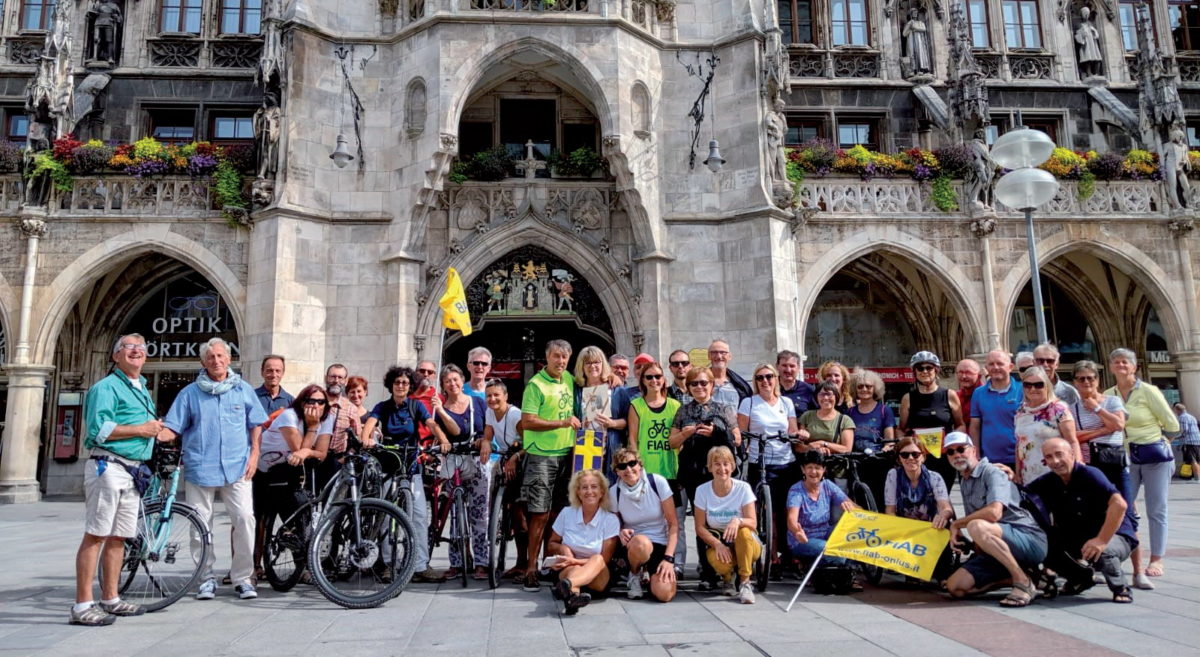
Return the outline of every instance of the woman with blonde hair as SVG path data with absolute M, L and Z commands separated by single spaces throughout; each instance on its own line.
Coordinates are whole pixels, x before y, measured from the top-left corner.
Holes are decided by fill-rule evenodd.
M 738 595 L 743 604 L 754 604 L 755 596 L 752 586 L 753 567 L 763 548 L 756 533 L 756 497 L 750 485 L 733 477 L 735 466 L 733 454 L 727 447 L 720 446 L 711 448 L 708 454 L 708 468 L 714 478 L 697 488 L 693 503 L 698 539 L 707 547 L 706 556 L 708 562 L 724 582 L 724 594 L 730 596 Z M 735 581 L 740 577 L 740 587 Z
M 581 429 L 599 431 L 605 438 L 605 468 L 611 466 L 616 452 L 622 445 L 626 421 L 624 417 L 614 417 L 615 390 L 610 387 L 612 370 L 608 360 L 600 348 L 593 345 L 583 348 L 577 357 L 574 374 L 575 385 L 575 417 L 579 418 L 582 424 Z M 615 478 L 609 477 L 609 483 L 615 482 Z
M 611 574 L 607 566 L 615 553 L 621 528 L 620 519 L 609 510 L 609 490 L 605 476 L 597 469 L 576 471 L 569 482 L 568 491 L 570 506 L 562 510 L 554 521 L 547 549 L 551 569 L 559 571 L 559 580 L 553 590 L 555 597 L 564 601 L 566 615 L 574 615 L 591 601 L 591 594 L 582 590 L 602 591 L 607 587 Z
M 840 396 L 836 406 L 837 410 L 844 413 L 853 403 L 853 392 L 850 386 L 850 373 L 847 367 L 839 362 L 830 360 L 824 363 L 818 368 L 817 377 L 820 382 L 831 382 L 840 390 Z
M 648 580 L 650 591 L 654 598 L 665 603 L 675 597 L 677 584 L 673 558 L 680 535 L 674 497 L 668 479 L 645 469 L 637 451 L 625 447 L 617 452 L 614 467 L 619 481 L 609 489 L 613 510 L 622 522 L 619 540 L 625 552 L 630 569 L 628 581 L 628 598 L 635 599 L 642 598 L 644 586 L 643 579 Z
M 1050 471 L 1043 458 L 1042 445 L 1048 439 L 1057 437 L 1066 440 L 1070 445 L 1077 461 L 1082 462 L 1079 444 L 1075 432 L 1075 420 L 1066 404 L 1058 399 L 1048 373 L 1041 366 L 1032 366 L 1021 375 L 1024 396 L 1014 418 L 1014 431 L 1017 439 L 1015 481 L 1021 485 L 1027 485 L 1040 476 Z
M 783 509 L 790 489 L 800 476 L 795 465 L 795 447 L 786 442 L 766 439 L 781 434 L 792 436 L 799 432 L 794 404 L 790 398 L 781 396 L 777 371 L 771 364 L 759 364 L 754 371 L 751 383 L 756 394 L 741 401 L 738 411 L 738 424 L 740 432 L 760 436 L 762 440 L 749 437 L 747 462 L 749 466 L 746 481 L 760 481 L 759 450 L 763 451 L 763 468 L 771 496 L 772 508 L 781 510 L 774 513 L 775 536 L 782 536 L 785 530 Z M 778 564 L 777 554 L 782 545 L 770 545 L 772 564 Z

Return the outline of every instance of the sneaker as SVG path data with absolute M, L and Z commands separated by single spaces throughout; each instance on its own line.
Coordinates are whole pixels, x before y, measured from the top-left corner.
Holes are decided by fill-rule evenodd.
M 677 565 L 674 568 L 676 579 L 677 581 L 681 581 L 684 577 L 685 572 L 683 566 Z
M 570 579 L 562 578 L 552 586 L 552 596 L 557 600 L 568 601 L 572 596 Z
M 147 611 L 143 606 L 121 600 L 119 600 L 115 603 L 110 605 L 99 601 L 98 606 L 111 615 L 125 617 L 143 615 Z
M 577 613 L 579 609 L 588 605 L 591 600 L 591 595 L 586 592 L 582 592 L 571 596 L 565 601 L 565 607 L 564 611 L 565 615 L 573 616 Z
M 440 583 L 444 581 L 443 575 L 430 567 L 427 567 L 426 569 L 413 575 L 410 582 L 419 583 Z
M 248 580 L 234 588 L 239 598 L 245 600 L 258 598 L 258 595 L 255 586 Z
M 738 594 L 740 602 L 744 604 L 754 604 L 756 598 L 750 581 L 746 581 L 741 584 Z
M 701 579 L 697 587 L 699 591 L 706 592 L 713 591 L 716 587 L 715 582 L 705 579 Z
M 93 604 L 86 609 L 77 613 L 72 607 L 69 623 L 73 625 L 94 626 L 105 626 L 110 625 L 115 622 L 116 617 L 106 611 L 97 604 Z
M 723 580 L 722 591 L 723 595 L 730 597 L 737 595 L 737 588 L 735 582 L 735 580 L 732 576 Z
M 522 586 L 522 590 L 526 592 L 535 593 L 539 591 L 540 585 L 536 573 L 528 573 L 525 577 Z
M 206 580 L 200 585 L 196 598 L 198 600 L 210 600 L 214 599 L 217 586 L 215 579 L 210 578 Z
M 640 575 L 632 573 L 627 577 L 627 585 L 628 591 L 626 596 L 630 599 L 640 599 L 644 596 Z
M 1147 576 L 1146 576 L 1144 572 L 1134 576 L 1134 587 L 1143 590 L 1152 590 L 1156 587 Z

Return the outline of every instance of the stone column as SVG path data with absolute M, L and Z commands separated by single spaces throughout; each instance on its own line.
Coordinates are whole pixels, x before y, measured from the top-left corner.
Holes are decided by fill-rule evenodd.
M 1200 409 L 1200 351 L 1181 351 L 1173 354 L 1177 369 L 1179 390 L 1181 395 L 1181 400 L 1188 408 L 1190 413 L 1195 411 L 1192 409 Z
M 9 378 L 7 407 L 3 437 L 3 453 L 0 462 L 0 503 L 29 503 L 38 501 L 40 497 L 37 468 L 40 445 L 44 398 L 48 378 L 54 367 L 47 365 L 8 363 L 4 368 Z
M 633 353 L 645 351 L 663 360 L 675 348 L 670 325 L 668 265 L 675 259 L 659 250 L 633 258 L 638 264 L 640 290 L 635 290 L 635 317 L 638 325 L 633 327 L 631 336 Z M 620 336 L 615 336 L 618 349 L 625 348 Z
M 1177 364 L 1178 382 L 1182 401 L 1194 413 L 1196 409 L 1200 409 L 1200 351 L 1200 311 L 1197 306 L 1195 281 L 1191 258 L 1190 237 L 1195 225 L 1194 220 L 1189 215 L 1172 218 L 1169 224 L 1169 228 L 1174 236 L 1180 260 L 1180 278 L 1187 323 L 1186 334 L 1179 338 L 1186 344 L 1176 346 L 1177 351 L 1173 355 Z
M 993 274 L 993 259 L 990 247 L 990 235 L 994 232 L 996 225 L 995 216 L 989 214 L 974 219 L 970 225 L 970 229 L 981 242 L 981 253 L 982 269 L 981 273 L 985 311 L 985 353 L 990 350 L 1002 348 L 995 294 L 995 286 Z
M 442 330 L 440 322 L 436 323 L 431 335 L 424 334 L 417 319 L 429 304 L 437 304 L 438 298 L 427 298 L 425 290 L 424 259 L 417 255 L 401 251 L 389 256 L 382 265 L 388 270 L 389 295 L 395 302 L 395 320 L 393 325 L 395 329 L 394 357 L 397 362 L 415 363 L 418 358 L 428 358 L 437 361 L 441 357 L 438 353 L 438 333 Z

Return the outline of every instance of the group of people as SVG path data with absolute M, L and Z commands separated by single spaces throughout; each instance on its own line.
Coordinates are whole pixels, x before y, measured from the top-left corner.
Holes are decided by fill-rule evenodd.
M 621 577 L 629 597 L 671 601 L 688 562 L 685 518 L 689 505 L 695 517 L 699 586 L 754 603 L 753 567 L 768 550 L 773 574 L 820 557 L 840 512 L 857 506 L 826 474 L 827 456 L 854 451 L 887 455 L 859 471 L 886 512 L 951 530 L 953 552 L 971 542 L 974 554 L 956 569 L 949 550 L 934 575 L 956 598 L 1000 586 L 1013 587 L 1001 604 L 1023 606 L 1035 598 L 1038 573 L 1063 576 L 1067 593 L 1090 588 L 1092 568 L 1100 570 L 1118 602 L 1132 601 L 1120 564 L 1132 555 L 1135 587 L 1154 588 L 1148 577 L 1163 575 L 1171 449 L 1164 438 L 1197 423 L 1178 406 L 1173 413 L 1158 388 L 1137 379 L 1134 353 L 1118 348 L 1108 358 L 1116 386 L 1101 392 L 1098 364 L 1083 360 L 1073 365 L 1074 386 L 1058 378 L 1058 350 L 1046 343 L 1013 359 L 1004 351 L 989 352 L 982 366 L 968 358 L 955 367 L 956 391 L 940 385 L 941 361 L 928 350 L 916 353 L 910 363 L 916 384 L 893 413 L 878 373 L 829 361 L 818 368 L 816 386 L 804 382 L 799 354 L 785 350 L 744 378 L 732 370 L 729 343 L 713 340 L 705 367 L 692 366 L 687 350 L 674 350 L 664 365 L 650 354 L 608 356 L 592 345 L 575 356 L 569 343 L 555 339 L 546 344 L 545 367 L 527 382 L 519 405 L 510 405 L 505 382 L 489 377 L 493 355 L 484 347 L 469 351 L 467 369 L 427 361 L 389 368 L 382 383 L 391 396 L 367 409 L 368 382 L 337 363 L 326 368 L 324 385 L 310 384 L 294 397 L 281 388 L 286 359 L 274 354 L 261 361 L 262 386 L 255 389 L 229 368 L 229 346 L 216 337 L 201 347 L 202 370 L 159 421 L 140 371 L 147 355 L 142 335 L 122 335 L 112 348 L 113 371 L 89 390 L 85 411 L 90 462 L 85 471 L 87 522 L 77 558 L 77 595 L 70 622 L 98 626 L 144 611 L 116 594 L 124 539 L 134 535 L 139 496 L 129 473 L 151 457 L 154 442 L 180 439 L 186 497 L 211 525 L 213 499 L 219 493 L 232 520 L 233 563 L 227 579 L 240 599 L 255 598 L 264 536 L 280 506 L 278 491 L 299 488 L 306 461 L 320 482 L 334 475 L 352 434 L 367 448 L 440 445 L 443 454 L 464 446 L 472 455 L 457 467 L 468 493 L 475 579 L 488 579 L 488 509 L 499 483 L 516 532 L 517 564 L 502 576 L 536 592 L 550 571 L 553 594 L 572 615 Z M 437 464 L 411 459 L 412 522 L 419 537 L 428 534 L 427 479 Z M 437 582 L 462 574 L 464 556 L 451 549 L 449 571 L 432 570 L 427 542 L 417 540 L 415 582 Z M 775 545 L 760 543 L 753 481 L 766 480 L 775 512 Z M 578 466 L 572 452 L 581 429 L 603 442 L 603 467 Z M 1132 508 L 1143 485 L 1151 539 L 1149 562 L 1143 563 Z M 210 550 L 196 598 L 212 599 L 219 590 Z M 960 481 L 965 515 L 956 517 L 948 495 Z M 97 559 L 103 559 L 100 601 L 92 600 Z

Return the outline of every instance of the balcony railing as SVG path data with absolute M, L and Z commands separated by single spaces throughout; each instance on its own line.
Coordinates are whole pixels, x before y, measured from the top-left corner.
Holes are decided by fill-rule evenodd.
M 589 12 L 589 0 L 470 0 L 470 8 L 478 10 L 552 12 Z
M 873 79 L 880 78 L 882 74 L 880 52 L 864 48 L 837 48 L 830 50 L 816 49 L 804 46 L 790 46 L 789 51 L 789 73 L 792 78 L 864 78 Z
M 867 181 L 849 177 L 831 176 L 804 181 L 800 187 L 800 202 L 802 207 L 816 208 L 821 216 L 833 217 L 960 218 L 965 215 L 966 204 L 961 182 L 953 183 L 960 211 L 943 213 L 933 203 L 929 186 L 909 179 L 879 179 Z M 1169 214 L 1161 182 L 1148 181 L 1131 181 L 1096 182 L 1093 193 L 1086 199 L 1079 198 L 1078 183 L 1074 181 L 1062 181 L 1058 194 L 1037 212 L 1039 217 L 1116 219 L 1167 218 Z M 996 209 L 998 213 L 1017 215 L 1016 211 L 997 203 Z M 1200 185 L 1197 192 L 1192 195 L 1200 198 Z
M 168 176 L 142 179 L 118 174 L 108 175 L 82 176 L 75 178 L 70 191 L 53 190 L 48 205 L 49 215 L 57 216 L 100 217 L 105 216 L 120 217 L 207 218 L 220 217 L 221 213 L 215 204 L 212 179 L 206 177 Z M 18 174 L 2 174 L 0 178 L 0 212 L 15 216 L 21 204 L 23 193 L 23 182 Z

